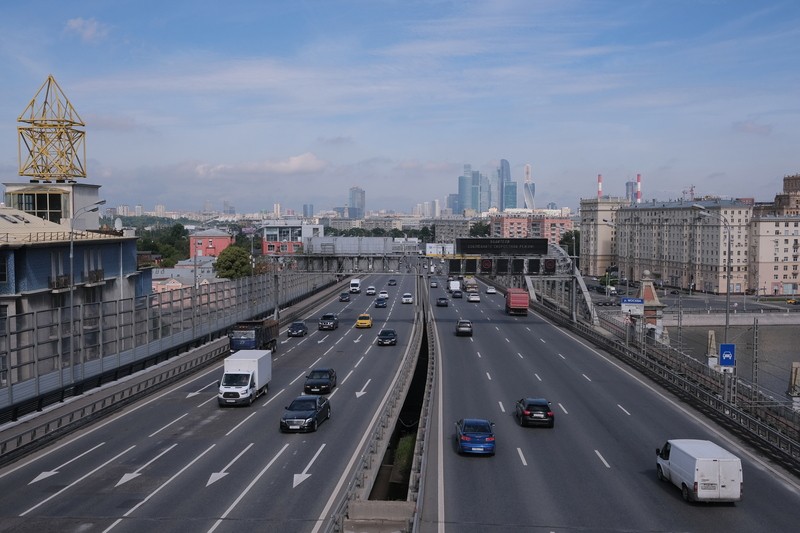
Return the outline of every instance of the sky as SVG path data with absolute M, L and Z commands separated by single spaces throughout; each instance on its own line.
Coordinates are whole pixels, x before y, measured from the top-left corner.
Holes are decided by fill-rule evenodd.
M 738 0 L 226 0 L 33 0 L 0 5 L 0 178 L 4 183 L 27 181 L 19 176 L 17 120 L 46 79 L 52 74 L 85 124 L 87 183 L 101 185 L 100 195 L 111 206 L 141 204 L 148 212 L 161 203 L 169 210 L 199 211 L 208 202 L 218 211 L 226 201 L 240 213 L 272 211 L 274 203 L 299 212 L 309 202 L 319 211 L 347 204 L 350 186 L 366 190 L 367 210 L 410 212 L 416 204 L 438 199 L 443 207 L 465 165 L 493 177 L 501 159 L 509 160 L 521 207 L 524 164 L 531 164 L 538 208 L 550 203 L 576 209 L 581 198 L 596 197 L 598 173 L 603 175 L 603 194 L 624 197 L 626 183 L 641 173 L 643 198 L 662 201 L 709 195 L 770 201 L 782 190 L 782 178 L 800 171 L 800 1 Z

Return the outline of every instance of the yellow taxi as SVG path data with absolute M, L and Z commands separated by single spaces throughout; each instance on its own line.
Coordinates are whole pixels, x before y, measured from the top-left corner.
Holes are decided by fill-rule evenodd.
M 372 317 L 368 314 L 362 314 L 358 316 L 355 326 L 357 328 L 371 328 L 373 324 Z

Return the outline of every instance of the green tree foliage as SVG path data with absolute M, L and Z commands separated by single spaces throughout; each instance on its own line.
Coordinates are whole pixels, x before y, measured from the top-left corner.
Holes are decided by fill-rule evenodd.
M 215 263 L 215 268 L 217 276 L 221 278 L 233 279 L 237 279 L 253 275 L 253 268 L 251 262 L 251 258 L 248 250 L 236 245 L 231 245 L 223 250 L 219 255 Z
M 490 234 L 490 225 L 486 222 L 479 221 L 474 224 L 470 229 L 470 237 L 488 237 Z
M 162 258 L 161 265 L 166 268 L 170 268 L 182 259 L 188 258 L 189 253 L 188 233 L 182 224 L 173 224 L 168 226 L 157 226 L 146 229 L 137 229 L 137 234 L 139 238 L 137 241 L 137 250 L 142 251 L 148 251 Z
M 580 230 L 572 230 L 563 234 L 559 243 L 568 255 L 578 257 L 580 256 Z

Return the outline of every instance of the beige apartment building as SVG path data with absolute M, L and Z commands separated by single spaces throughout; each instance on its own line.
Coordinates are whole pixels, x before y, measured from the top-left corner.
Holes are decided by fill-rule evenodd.
M 601 277 L 609 267 L 617 267 L 619 279 L 640 280 L 647 269 L 660 285 L 693 291 L 726 294 L 729 282 L 731 294 L 753 294 L 787 296 L 800 294 L 800 174 L 784 177 L 783 191 L 776 195 L 774 202 L 756 204 L 750 199 L 728 199 L 710 198 L 664 202 L 653 201 L 631 205 L 627 199 L 603 197 L 581 200 L 581 256 L 582 274 Z

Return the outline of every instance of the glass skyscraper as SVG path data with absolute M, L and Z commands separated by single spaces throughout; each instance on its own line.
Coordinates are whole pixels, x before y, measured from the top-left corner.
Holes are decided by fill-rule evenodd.
M 354 219 L 363 219 L 365 216 L 365 190 L 357 186 L 355 186 L 350 188 L 349 193 L 349 201 L 348 206 L 349 218 Z

